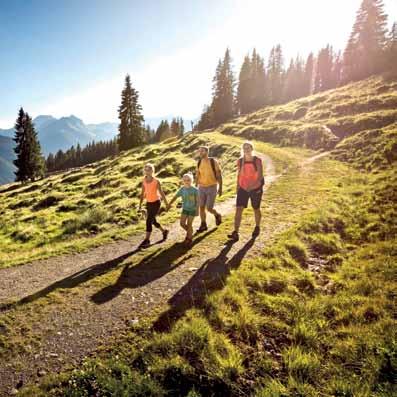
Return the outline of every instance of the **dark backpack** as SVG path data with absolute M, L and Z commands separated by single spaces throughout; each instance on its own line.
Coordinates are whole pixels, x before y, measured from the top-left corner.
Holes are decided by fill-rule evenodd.
M 216 170 L 215 159 L 213 157 L 209 157 L 210 162 L 215 178 L 218 179 Z M 199 169 L 202 159 L 201 160 L 201 157 L 198 161 L 197 165 L 197 169 Z
M 256 172 L 258 169 L 257 160 L 260 159 L 256 156 L 253 156 L 253 164 Z M 243 164 L 243 162 L 244 158 L 242 157 L 238 160 L 239 170 L 240 171 L 241 171 Z M 264 186 L 265 182 L 264 178 L 262 175 L 261 184 L 261 189 Z

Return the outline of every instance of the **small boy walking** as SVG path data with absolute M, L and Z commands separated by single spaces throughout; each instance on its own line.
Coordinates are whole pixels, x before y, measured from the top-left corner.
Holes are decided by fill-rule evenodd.
M 154 226 L 162 231 L 163 239 L 166 241 L 169 231 L 161 226 L 156 219 L 158 213 L 161 205 L 161 199 L 163 199 L 166 206 L 168 206 L 166 197 L 161 187 L 160 181 L 154 176 L 154 165 L 149 163 L 144 166 L 144 176 L 142 184 L 142 188 L 140 197 L 139 210 L 140 212 L 144 198 L 146 199 L 146 207 L 147 211 L 146 216 L 146 236 L 140 246 L 143 248 L 150 246 L 150 237 Z
M 194 220 L 194 217 L 198 215 L 198 189 L 192 185 L 193 181 L 193 175 L 189 173 L 182 176 L 183 185 L 168 204 L 167 209 L 168 211 L 172 205 L 178 197 L 182 197 L 182 211 L 180 220 L 180 224 L 182 228 L 186 231 L 186 237 L 183 243 L 190 248 L 192 245 L 193 229 L 192 225 Z

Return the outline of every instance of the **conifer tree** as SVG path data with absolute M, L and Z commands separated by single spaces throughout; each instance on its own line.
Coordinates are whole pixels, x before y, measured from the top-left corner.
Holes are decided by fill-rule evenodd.
M 270 105 L 280 104 L 282 101 L 284 80 L 284 63 L 281 45 L 276 45 L 278 46 L 273 47 L 270 53 L 268 64 L 267 79 L 267 83 L 269 103 Z
M 387 69 L 393 76 L 397 76 L 397 22 L 394 22 L 394 23 L 390 32 L 390 33 L 387 46 L 387 52 L 386 61 Z
M 30 179 L 32 181 L 44 175 L 45 169 L 45 161 L 41 153 L 41 147 L 31 117 L 20 108 L 15 128 L 14 142 L 16 143 L 14 150 L 17 156 L 16 160 L 13 161 L 17 169 L 15 173 L 16 177 L 16 181 L 24 182 Z
M 314 65 L 314 57 L 313 53 L 310 53 L 306 61 L 304 75 L 303 87 L 302 96 L 307 96 L 311 94 L 312 92 L 313 81 Z
M 178 121 L 179 127 L 179 137 L 183 137 L 185 131 L 184 122 L 183 118 L 181 116 Z
M 383 63 L 386 40 L 386 29 L 387 17 L 383 9 L 384 5 L 382 0 L 363 0 L 359 10 L 347 45 L 344 54 L 343 66 L 344 82 L 359 80 L 381 71 L 384 67 Z
M 252 76 L 251 63 L 250 56 L 246 55 L 243 62 L 239 75 L 239 80 L 237 90 L 236 104 L 237 108 L 237 112 L 242 115 L 248 113 L 250 110 L 250 102 L 252 86 Z
M 227 49 L 224 56 L 223 61 L 219 61 L 213 83 L 213 98 L 211 107 L 213 112 L 213 122 L 214 126 L 218 126 L 220 124 L 225 122 L 233 117 L 235 100 L 234 95 L 235 82 L 232 67 L 232 61 L 229 48 Z
M 144 140 L 144 130 L 143 125 L 144 119 L 141 113 L 142 108 L 138 101 L 139 98 L 138 91 L 131 86 L 130 76 L 128 74 L 125 79 L 125 86 L 122 92 L 122 97 L 121 104 L 119 108 L 119 116 L 120 122 L 119 129 L 118 142 L 120 150 L 126 150 L 141 145 Z
M 314 91 L 315 93 L 323 91 L 330 89 L 334 87 L 333 81 L 334 79 L 333 75 L 334 61 L 334 56 L 332 47 L 330 45 L 326 45 L 328 46 L 320 50 L 317 60 L 316 74 L 314 84 Z

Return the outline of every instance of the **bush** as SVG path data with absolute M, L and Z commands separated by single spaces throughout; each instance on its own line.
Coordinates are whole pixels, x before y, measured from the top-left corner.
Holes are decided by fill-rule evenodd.
M 64 229 L 64 234 L 73 234 L 81 230 L 89 230 L 97 233 L 100 229 L 100 225 L 108 221 L 110 217 L 109 211 L 99 208 L 93 208 L 89 209 L 80 216 L 66 221 L 63 223 Z

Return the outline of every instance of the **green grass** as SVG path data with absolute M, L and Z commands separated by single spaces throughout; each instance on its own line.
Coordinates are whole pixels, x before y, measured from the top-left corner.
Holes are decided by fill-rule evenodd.
M 322 160 L 306 169 L 292 166 L 268 192 L 264 213 L 270 228 L 286 221 L 291 225 L 263 250 L 263 256 L 243 261 L 223 282 L 221 288 L 208 286 L 205 299 L 185 313 L 172 327 L 170 331 L 152 334 L 149 325 L 138 326 L 103 355 L 86 361 L 83 368 L 48 380 L 40 386 L 29 389 L 25 394 L 64 396 L 88 395 L 94 391 L 100 395 L 195 396 L 251 395 L 260 396 L 389 396 L 396 392 L 397 351 L 394 301 L 397 272 L 396 227 L 392 220 L 384 224 L 384 214 L 395 210 L 395 201 L 389 200 L 390 191 L 395 185 L 389 183 L 390 173 L 363 175 L 331 160 Z M 321 264 L 321 270 L 314 273 L 309 270 L 313 264 Z M 228 220 L 219 230 L 220 235 L 229 225 Z
M 267 107 L 251 114 L 237 118 L 219 127 L 219 131 L 226 134 L 264 141 L 283 146 L 297 146 L 327 150 L 332 149 L 345 138 L 365 131 L 372 130 L 388 133 L 388 127 L 397 121 L 397 84 L 395 80 L 389 81 L 381 77 L 372 78 L 291 102 L 284 105 Z M 382 148 L 387 151 L 386 158 L 394 162 L 396 160 L 391 152 L 391 148 L 383 148 L 389 142 L 385 139 Z M 345 158 L 349 157 L 350 152 L 346 151 Z M 366 150 L 371 150 L 369 144 Z M 384 153 L 380 153 L 381 158 Z
M 195 152 L 199 145 L 206 144 L 211 145 L 211 155 L 218 158 L 224 171 L 224 194 L 221 201 L 230 198 L 235 192 L 235 163 L 240 154 L 241 139 L 228 137 L 214 133 L 210 134 L 189 135 L 180 140 L 169 140 L 157 145 L 151 145 L 128 151 L 117 157 L 104 160 L 78 169 L 57 174 L 28 185 L 11 184 L 0 190 L 0 248 L 0 268 L 19 264 L 38 259 L 73 251 L 79 251 L 143 231 L 144 223 L 137 211 L 143 165 L 147 162 L 153 162 L 166 194 L 170 199 L 180 184 L 182 174 L 195 169 Z M 298 158 L 302 158 L 302 151 L 294 150 L 287 157 L 278 149 L 259 142 L 257 148 L 268 153 L 274 160 L 278 173 Z M 174 210 L 161 216 L 162 221 L 166 223 L 175 221 L 179 210 Z

